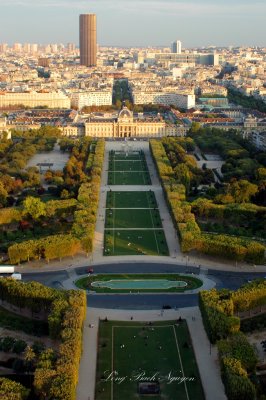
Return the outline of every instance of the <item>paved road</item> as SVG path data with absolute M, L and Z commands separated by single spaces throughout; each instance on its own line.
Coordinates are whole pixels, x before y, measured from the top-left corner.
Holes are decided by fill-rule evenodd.
M 149 309 L 160 309 L 164 306 L 169 306 L 172 308 L 183 308 L 197 306 L 198 304 L 198 294 L 130 294 L 132 295 L 126 294 L 117 294 L 108 295 L 92 294 L 87 296 L 87 303 L 89 307 L 99 308 L 118 309 L 138 309 L 142 310 Z
M 138 294 L 112 295 L 92 294 L 88 296 L 88 306 L 93 307 L 128 309 L 135 309 L 160 308 L 164 305 L 169 305 L 172 307 L 191 307 L 198 304 L 197 294 Z M 94 266 L 95 273 L 149 273 L 153 272 L 162 273 L 191 273 L 198 275 L 200 271 L 198 267 L 177 266 L 172 264 L 144 263 L 125 263 L 109 264 Z M 265 273 L 225 272 L 227 271 L 207 270 L 206 277 L 215 281 L 217 288 L 227 288 L 231 290 L 235 290 L 248 281 L 256 278 L 265 276 Z M 59 288 L 63 287 L 62 282 L 72 277 L 75 279 L 76 275 L 83 275 L 87 273 L 87 267 L 79 267 L 74 270 L 50 272 L 29 273 L 23 275 L 23 280 L 27 281 L 34 280 L 51 287 Z

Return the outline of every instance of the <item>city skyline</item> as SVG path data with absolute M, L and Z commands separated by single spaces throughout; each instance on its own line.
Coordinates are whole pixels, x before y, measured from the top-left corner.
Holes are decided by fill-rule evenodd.
M 175 0 L 137 0 L 133 3 L 127 0 L 116 0 L 112 2 L 105 0 L 92 1 L 88 3 L 82 0 L 78 0 L 75 5 L 69 0 L 46 0 L 42 1 L 18 0 L 12 1 L 12 5 L 6 0 L 0 0 L 1 12 L 0 20 L 2 28 L 1 41 L 11 44 L 15 42 L 35 42 L 39 43 L 56 42 L 70 42 L 79 43 L 78 15 L 85 13 L 93 13 L 97 14 L 98 43 L 103 46 L 130 46 L 134 47 L 157 46 L 169 46 L 176 36 L 181 40 L 185 47 L 198 47 L 211 45 L 222 46 L 265 46 L 265 33 L 264 16 L 266 12 L 266 3 L 260 0 L 252 4 L 245 0 L 236 0 L 233 5 L 229 0 L 225 0 L 222 5 L 218 2 L 190 0 L 186 2 Z M 49 24 L 49 31 L 46 30 Z

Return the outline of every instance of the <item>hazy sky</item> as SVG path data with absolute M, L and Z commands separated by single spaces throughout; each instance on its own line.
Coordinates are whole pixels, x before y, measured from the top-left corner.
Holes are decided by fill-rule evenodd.
M 178 39 L 182 41 L 184 47 L 215 45 L 251 45 L 266 46 L 266 0 L 260 0 L 104 0 L 0 0 L 0 42 L 6 42 L 10 44 L 17 42 L 46 43 L 73 42 L 78 44 L 78 17 L 80 13 L 97 13 L 98 42 L 100 45 L 127 46 L 156 46 L 169 45 L 173 40 Z

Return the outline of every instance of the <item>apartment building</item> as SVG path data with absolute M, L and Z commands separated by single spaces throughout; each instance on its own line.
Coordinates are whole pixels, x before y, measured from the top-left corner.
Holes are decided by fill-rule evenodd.
M 112 90 L 94 90 L 96 91 L 82 92 L 75 92 L 71 94 L 71 106 L 78 108 L 76 109 L 81 109 L 85 106 L 95 106 L 112 105 Z
M 70 102 L 70 98 L 66 96 L 62 91 L 54 92 L 43 92 L 45 91 L 38 92 L 33 91 L 29 92 L 0 92 L 0 108 L 17 105 L 21 105 L 34 108 L 35 107 L 43 106 L 50 108 L 64 108 L 69 109 L 71 104 Z
M 185 109 L 189 109 L 195 107 L 195 94 L 178 93 L 165 91 L 148 91 L 142 90 L 132 90 L 132 95 L 134 104 L 159 104 L 168 106 L 173 105 L 180 108 Z

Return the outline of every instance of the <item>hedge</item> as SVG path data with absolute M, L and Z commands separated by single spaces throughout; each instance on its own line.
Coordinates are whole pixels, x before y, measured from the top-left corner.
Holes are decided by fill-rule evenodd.
M 26 400 L 29 394 L 30 390 L 25 388 L 24 386 L 19 383 L 6 378 L 0 377 L 0 398 L 6 400 Z
M 78 198 L 77 209 L 74 215 L 74 221 L 71 232 L 73 236 L 79 240 L 83 249 L 87 254 L 93 251 L 94 234 L 97 217 L 97 213 L 100 193 L 101 175 L 103 165 L 105 144 L 104 140 L 98 140 L 96 145 L 93 159 L 89 156 L 90 172 L 90 182 L 82 184 L 79 189 Z
M 8 249 L 8 253 L 11 264 L 19 264 L 22 262 L 29 261 L 33 259 L 38 259 L 45 258 L 48 262 L 53 259 L 66 257 L 73 256 L 80 251 L 80 243 L 78 239 L 69 234 L 68 235 L 64 235 L 54 235 L 43 238 L 36 240 L 32 240 L 26 241 L 12 245 Z
M 209 218 L 221 221 L 223 219 L 233 224 L 241 222 L 241 224 L 255 224 L 264 221 L 266 225 L 266 207 L 259 206 L 249 203 L 221 205 L 223 204 L 214 204 L 211 200 L 199 198 L 191 203 L 192 211 L 198 216 L 202 218 Z
M 255 387 L 251 381 L 250 381 L 244 368 L 242 368 L 241 362 L 231 357 L 226 357 L 221 360 L 222 372 L 222 377 L 225 388 L 225 390 L 228 400 L 256 400 L 256 392 Z
M 214 343 L 218 340 L 226 338 L 229 334 L 234 333 L 239 331 L 240 325 L 240 320 L 238 317 L 234 317 L 233 313 L 234 311 L 234 307 L 232 299 L 225 296 L 223 291 L 218 292 L 216 289 L 214 289 L 207 291 L 201 291 L 199 294 L 199 304 L 202 315 L 204 325 L 209 338 L 212 343 Z
M 241 332 L 232 335 L 225 339 L 218 342 L 218 346 L 219 354 L 221 358 L 229 356 L 238 360 L 241 362 L 241 366 L 249 373 L 254 372 L 258 361 L 258 359 L 253 346 L 249 343 L 247 337 Z
M 22 218 L 22 212 L 20 209 L 13 207 L 11 208 L 4 208 L 0 209 L 0 225 L 7 224 L 9 224 L 13 222 L 17 222 L 21 220 Z
M 220 290 L 213 289 L 208 291 L 201 291 L 199 294 L 199 303 L 206 331 L 210 339 L 213 343 L 220 339 L 225 338 L 230 334 L 234 332 L 238 332 L 240 327 L 240 318 L 233 316 L 240 311 L 247 311 L 256 307 L 266 305 L 266 279 L 259 279 L 245 285 L 236 291 Z
M 61 214 L 66 212 L 69 213 L 73 211 L 76 207 L 77 203 L 77 200 L 73 198 L 69 199 L 59 200 L 51 200 L 46 203 L 46 212 L 47 216 L 51 216 Z
M 254 372 L 258 360 L 254 348 L 249 343 L 245 335 L 239 331 L 240 325 L 240 319 L 232 314 L 239 310 L 248 310 L 252 304 L 254 306 L 263 302 L 266 303 L 265 291 L 266 285 L 266 281 L 259 280 L 246 285 L 234 293 L 224 289 L 219 291 L 215 289 L 208 291 L 201 291 L 199 295 L 199 303 L 205 328 L 211 342 L 214 343 L 218 340 L 218 346 L 219 356 L 222 372 L 222 378 L 224 383 L 226 394 L 229 400 L 237 400 L 248 399 L 252 400 L 256 398 L 256 392 L 255 387 L 249 379 L 248 374 Z M 247 296 L 247 302 L 243 301 Z
M 232 295 L 232 299 L 234 303 L 234 308 L 235 312 L 245 311 L 253 309 L 259 306 L 266 305 L 266 279 L 258 279 L 233 292 Z

